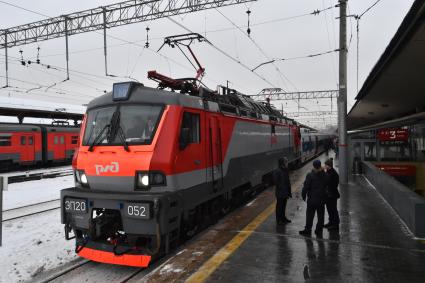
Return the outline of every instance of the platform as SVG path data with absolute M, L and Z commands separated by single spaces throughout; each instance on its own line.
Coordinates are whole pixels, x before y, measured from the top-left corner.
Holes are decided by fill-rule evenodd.
M 339 204 L 341 223 L 339 232 L 330 233 L 325 229 L 323 240 L 315 237 L 307 238 L 298 235 L 298 231 L 303 229 L 305 222 L 305 214 L 306 204 L 300 199 L 300 191 L 304 177 L 311 168 L 310 164 L 292 174 L 291 179 L 293 184 L 294 198 L 289 201 L 287 210 L 292 223 L 282 226 L 276 226 L 274 211 L 274 191 L 269 189 L 260 194 L 255 200 L 247 204 L 189 242 L 175 255 L 169 258 L 152 272 L 143 275 L 143 279 L 136 276 L 131 282 L 185 282 L 306 282 L 402 282 L 423 282 L 425 274 L 425 241 L 414 238 L 392 209 L 362 175 L 352 179 L 348 185 L 339 189 L 342 195 Z

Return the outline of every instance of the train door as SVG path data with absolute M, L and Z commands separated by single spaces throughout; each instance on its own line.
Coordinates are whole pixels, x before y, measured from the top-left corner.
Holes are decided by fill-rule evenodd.
M 34 136 L 32 135 L 22 135 L 19 140 L 21 149 L 20 151 L 21 157 L 21 161 L 26 163 L 31 162 L 33 162 L 35 157 L 34 140 Z
M 27 155 L 28 161 L 35 161 L 35 144 L 34 135 L 28 135 L 27 138 Z
M 222 144 L 220 124 L 218 117 L 212 116 L 209 120 L 209 136 L 210 144 L 209 142 L 210 158 L 210 167 L 209 165 L 210 174 L 213 186 L 213 191 L 215 192 L 223 188 L 223 170 L 222 166 L 223 162 L 222 157 Z
M 54 160 L 60 160 L 65 159 L 65 153 L 66 149 L 65 144 L 65 136 L 62 134 L 55 134 L 54 137 Z

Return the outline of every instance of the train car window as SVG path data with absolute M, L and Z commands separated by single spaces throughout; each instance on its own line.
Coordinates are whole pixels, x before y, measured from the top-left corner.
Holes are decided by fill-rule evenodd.
M 54 144 L 58 144 L 59 142 L 58 136 L 55 136 L 54 139 Z
M 65 142 L 64 136 L 60 136 L 60 144 L 64 144 Z
M 11 136 L 1 136 L 0 134 L 0 146 L 11 146 Z
M 71 144 L 77 144 L 78 142 L 78 136 L 72 136 L 71 139 Z
M 25 145 L 26 143 L 26 137 L 25 136 L 21 136 L 20 142 L 21 140 L 21 145 Z
M 29 145 L 33 145 L 33 138 L 31 135 L 28 139 L 28 143 Z
M 189 143 L 199 143 L 200 141 L 200 116 L 201 115 L 192 113 L 186 112 L 183 115 L 182 128 L 188 128 L 190 132 L 190 138 L 188 142 Z

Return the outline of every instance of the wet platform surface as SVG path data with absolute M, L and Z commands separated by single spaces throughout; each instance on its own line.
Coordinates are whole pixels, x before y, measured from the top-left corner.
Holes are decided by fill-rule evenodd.
M 311 163 L 291 174 L 294 198 L 288 200 L 287 215 L 293 222 L 286 225 L 276 225 L 273 208 L 274 198 L 274 189 L 266 190 L 245 206 L 231 213 L 219 222 L 184 245 L 172 256 L 146 276 L 135 277 L 130 282 L 213 282 L 425 282 L 425 241 L 414 239 L 400 219 L 363 176 L 359 176 L 350 181 L 349 185 L 340 188 L 341 198 L 338 203 L 341 221 L 339 232 L 329 233 L 325 228 L 322 239 L 313 236 L 309 238 L 300 236 L 298 232 L 304 228 L 306 204 L 300 197 L 300 192 L 305 175 L 311 168 Z M 258 218 L 267 211 L 266 216 L 258 222 Z M 327 212 L 324 217 L 327 223 Z M 325 160 L 325 155 L 319 159 Z M 252 226 L 257 221 L 258 225 Z
M 425 241 L 415 240 L 395 213 L 368 182 L 364 177 L 360 176 L 351 181 L 348 185 L 340 188 L 341 198 L 338 204 L 341 218 L 340 231 L 329 233 L 326 228 L 322 239 L 318 239 L 314 235 L 310 238 L 299 236 L 298 231 L 303 229 L 305 222 L 305 214 L 306 204 L 299 198 L 292 199 L 288 204 L 287 210 L 292 223 L 282 226 L 276 226 L 274 214 L 270 215 L 233 254 L 216 269 L 206 282 L 353 282 L 425 282 Z

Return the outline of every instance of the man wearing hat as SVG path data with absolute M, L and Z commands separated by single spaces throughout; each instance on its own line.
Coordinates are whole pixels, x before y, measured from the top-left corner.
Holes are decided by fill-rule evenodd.
M 305 202 L 307 198 L 306 224 L 305 229 L 299 232 L 300 235 L 307 236 L 311 236 L 311 231 L 313 224 L 314 217 L 317 211 L 318 222 L 316 226 L 315 233 L 318 237 L 322 237 L 324 222 L 324 215 L 326 196 L 327 178 L 326 174 L 322 169 L 320 160 L 315 160 L 313 163 L 313 168 L 311 172 L 307 174 L 302 191 L 302 197 Z
M 279 225 L 288 223 L 292 222 L 286 217 L 286 206 L 288 198 L 292 197 L 290 180 L 289 177 L 289 172 L 287 166 L 287 158 L 280 158 L 278 161 L 278 167 L 273 173 L 273 179 L 276 189 L 275 193 L 276 199 L 276 221 Z
M 333 167 L 333 159 L 331 158 L 325 162 L 325 168 L 328 179 L 327 193 L 326 206 L 329 217 L 329 222 L 323 226 L 329 230 L 338 230 L 340 221 L 338 212 L 337 207 L 337 199 L 341 197 L 338 190 L 339 180 L 339 175 Z

